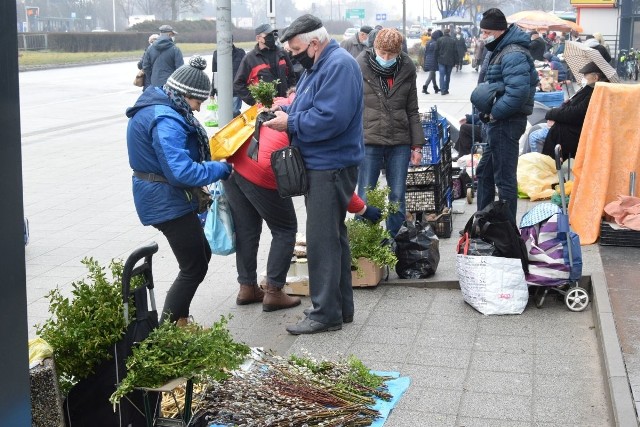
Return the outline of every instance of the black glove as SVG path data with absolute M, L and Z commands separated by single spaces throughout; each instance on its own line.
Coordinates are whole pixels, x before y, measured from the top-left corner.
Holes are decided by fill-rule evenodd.
M 210 96 L 213 97 L 213 96 L 217 96 L 217 90 L 216 88 L 212 88 L 210 92 Z
M 479 119 L 484 123 L 489 123 L 490 119 L 490 114 L 483 113 L 479 113 Z
M 382 213 L 380 209 L 374 206 L 367 206 L 365 211 L 361 216 L 366 219 L 373 223 L 377 223 L 381 218 L 382 217 Z

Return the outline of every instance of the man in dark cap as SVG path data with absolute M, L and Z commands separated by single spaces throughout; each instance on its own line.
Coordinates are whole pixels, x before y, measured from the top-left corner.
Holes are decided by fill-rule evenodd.
M 276 87 L 276 97 L 286 97 L 288 88 L 295 85 L 295 76 L 293 72 L 293 66 L 286 52 L 276 44 L 277 31 L 268 24 L 262 24 L 255 28 L 256 39 L 257 43 L 252 51 L 248 52 L 242 60 L 234 79 L 234 86 L 233 90 L 234 96 L 239 96 L 247 105 L 254 105 L 256 101 L 249 92 L 248 87 L 257 83 L 261 80 L 268 82 L 279 81 Z
M 307 170 L 308 190 L 306 197 L 307 222 L 306 229 L 310 292 L 313 307 L 305 312 L 308 316 L 296 325 L 288 326 L 286 331 L 295 335 L 337 330 L 353 320 L 354 311 L 349 240 L 344 222 L 348 205 L 356 186 L 358 167 L 364 157 L 363 124 L 363 77 L 359 66 L 355 59 L 331 38 L 319 18 L 307 14 L 295 19 L 279 39 L 287 43 L 294 57 L 306 70 L 297 87 L 295 100 L 290 107 L 274 107 L 276 118 L 264 123 L 268 127 L 289 133 L 292 144 L 300 149 Z
M 368 45 L 368 41 L 369 35 L 372 31 L 372 27 L 365 25 L 360 28 L 358 33 L 348 39 L 344 40 L 340 43 L 340 47 L 346 49 L 355 59 Z
M 443 36 L 438 39 L 436 43 L 436 58 L 438 65 L 441 95 L 449 95 L 449 86 L 451 73 L 454 65 L 457 61 L 458 54 L 455 40 L 450 35 L 450 28 L 445 28 L 443 34 Z
M 494 8 L 485 11 L 480 24 L 481 36 L 490 55 L 484 81 L 488 83 L 503 83 L 505 92 L 498 95 L 489 113 L 482 113 L 481 118 L 485 125 L 486 145 L 477 169 L 478 182 L 477 201 L 477 210 L 482 210 L 495 200 L 497 185 L 500 200 L 505 200 L 508 204 L 515 225 L 516 221 L 517 197 L 517 180 L 516 173 L 519 151 L 519 140 L 526 128 L 527 118 L 533 111 L 534 96 L 538 82 L 538 75 L 529 51 L 530 37 L 514 25 L 508 26 L 505 16 L 500 9 Z
M 169 25 L 166 24 L 159 27 L 160 36 L 146 49 L 142 59 L 142 69 L 145 75 L 143 88 L 145 89 L 149 86 L 155 86 L 162 87 L 173 72 L 184 64 L 183 56 L 181 51 L 175 44 L 175 35 L 178 33 Z

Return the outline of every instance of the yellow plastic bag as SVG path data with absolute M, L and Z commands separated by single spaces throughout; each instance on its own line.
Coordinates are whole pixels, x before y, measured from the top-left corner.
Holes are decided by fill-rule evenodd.
M 29 353 L 29 369 L 30 369 L 42 363 L 44 359 L 53 357 L 53 349 L 44 339 L 40 338 L 36 338 L 28 341 Z
M 554 192 L 552 186 L 558 183 L 557 172 L 555 166 L 555 161 L 551 157 L 535 152 L 530 152 L 519 157 L 517 169 L 518 192 L 526 194 L 532 201 L 537 200 L 550 198 Z
M 255 128 L 255 123 L 258 112 L 258 106 L 254 105 L 243 113 L 236 117 L 218 131 L 215 135 L 210 138 L 210 147 L 212 160 L 219 160 L 228 158 L 232 155 L 253 135 Z

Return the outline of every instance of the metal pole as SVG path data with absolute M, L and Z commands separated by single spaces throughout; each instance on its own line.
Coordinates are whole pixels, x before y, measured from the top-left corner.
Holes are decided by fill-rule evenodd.
M 216 88 L 218 92 L 218 117 L 219 127 L 222 127 L 232 120 L 233 116 L 232 106 L 233 90 L 232 49 L 231 8 L 231 0 L 217 0 L 216 12 L 217 22 L 216 26 L 217 36 L 217 59 L 218 63 Z
M 2 366 L 2 387 L 0 387 L 0 426 L 32 426 L 28 358 L 28 322 L 25 259 L 23 196 L 20 120 L 20 107 L 16 24 L 17 8 L 16 2 L 3 0 L 0 4 L 0 24 L 3 30 L 0 36 L 0 51 L 8 53 L 0 56 L 0 91 L 2 98 L 0 105 L 0 192 L 4 206 L 0 212 L 0 271 L 2 275 L 0 282 L 0 320 L 3 325 L 0 329 L 0 366 Z
M 113 32 L 116 32 L 116 15 L 115 0 L 112 0 L 112 4 L 113 22 Z

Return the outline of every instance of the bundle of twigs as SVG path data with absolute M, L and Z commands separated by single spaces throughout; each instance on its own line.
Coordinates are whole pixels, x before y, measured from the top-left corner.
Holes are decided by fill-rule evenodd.
M 288 427 L 293 426 L 352 426 L 357 427 L 370 425 L 379 413 L 368 406 L 375 402 L 374 396 L 390 399 L 390 395 L 382 388 L 373 388 L 364 384 L 355 384 L 353 378 L 345 379 L 349 371 L 347 361 L 333 362 L 322 362 L 310 367 L 310 359 L 305 359 L 305 364 L 300 365 L 264 352 L 251 370 L 237 372 L 230 378 L 221 383 L 215 382 L 209 383 L 200 415 L 205 417 L 207 423 L 227 425 Z

